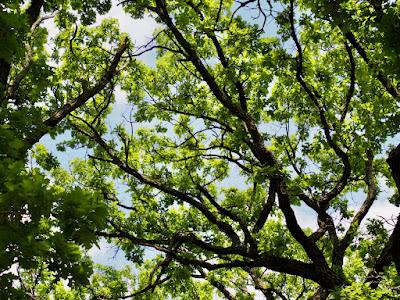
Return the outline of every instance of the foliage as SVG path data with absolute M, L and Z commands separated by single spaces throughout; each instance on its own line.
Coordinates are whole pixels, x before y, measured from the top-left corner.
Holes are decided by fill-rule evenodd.
M 400 266 L 400 221 L 394 217 L 389 226 L 375 216 L 367 215 L 377 202 L 399 204 L 400 172 L 400 145 L 388 151 L 389 143 L 397 143 L 400 69 L 398 31 L 400 3 L 391 1 L 280 1 L 153 0 L 149 1 L 122 1 L 123 9 L 135 19 L 148 14 L 160 24 L 151 42 L 143 47 L 130 45 L 128 37 L 119 32 L 116 20 L 106 20 L 94 27 L 96 13 L 104 14 L 110 7 L 110 1 L 50 1 L 33 10 L 40 1 L 33 1 L 24 9 L 14 0 L 2 5 L 1 25 L 13 29 L 0 36 L 12 47 L 1 52 L 0 172 L 4 180 L 0 185 L 1 239 L 2 250 L 0 280 L 5 298 L 37 297 L 45 299 L 49 294 L 60 299 L 113 299 L 121 297 L 191 299 L 213 299 L 217 296 L 229 299 L 253 299 L 258 292 L 268 299 L 381 299 L 398 297 Z M 118 270 L 103 266 L 93 267 L 85 252 L 98 242 L 100 237 L 117 246 L 135 267 Z M 46 134 L 63 138 L 57 150 L 84 149 L 88 156 L 71 159 L 69 171 L 38 141 Z M 110 122 L 109 115 L 116 112 L 116 86 L 122 90 L 132 111 L 116 122 Z M 40 24 L 42 12 L 53 13 L 58 31 L 50 54 L 46 27 Z M 307 208 L 316 228 L 308 228 L 297 215 Z M 155 66 L 148 66 L 135 57 L 155 51 Z M 72 290 L 66 289 L 60 278 L 68 279 Z M 13 265 L 19 272 L 9 272 Z
M 21 1 L 7 1 L 0 5 L 1 44 L 0 57 L 0 174 L 2 178 L 0 185 L 0 248 L 2 252 L 0 259 L 1 288 L 0 299 L 17 299 L 36 296 L 30 292 L 29 284 L 46 282 L 47 272 L 55 283 L 62 277 L 71 286 L 87 284 L 92 273 L 92 263 L 85 253 L 98 240 L 94 232 L 105 228 L 108 209 L 101 194 L 80 186 L 61 168 L 58 159 L 42 145 L 33 146 L 44 135 L 64 132 L 62 123 L 66 115 L 100 92 L 109 95 L 108 87 L 127 44 L 124 36 L 119 33 L 115 20 L 108 20 L 96 27 L 85 27 L 94 21 L 95 11 L 103 13 L 110 8 L 110 3 L 54 1 L 33 1 L 23 6 Z M 43 22 L 54 16 L 59 24 L 59 33 L 53 41 L 55 50 L 50 54 L 48 34 Z M 18 283 L 17 279 L 32 270 L 38 270 L 35 281 Z M 82 25 L 74 27 L 72 13 L 82 17 Z M 85 86 L 80 78 L 93 81 Z M 117 55 L 111 54 L 113 47 L 118 49 Z M 112 101 L 112 96 L 106 96 L 108 101 Z M 103 65 L 96 60 L 101 58 Z

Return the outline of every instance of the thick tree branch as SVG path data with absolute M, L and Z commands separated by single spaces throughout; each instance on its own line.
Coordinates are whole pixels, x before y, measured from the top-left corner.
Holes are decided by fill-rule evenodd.
M 99 232 L 95 232 L 99 236 L 110 238 L 122 238 L 130 240 L 134 244 L 152 248 L 170 255 L 175 260 L 185 265 L 190 265 L 204 268 L 208 270 L 215 270 L 223 268 L 236 268 L 259 267 L 265 267 L 274 271 L 287 273 L 293 275 L 301 276 L 312 280 L 329 289 L 334 288 L 337 284 L 333 275 L 319 272 L 320 267 L 305 263 L 296 260 L 279 257 L 269 254 L 263 253 L 255 255 L 245 252 L 239 248 L 235 247 L 221 247 L 215 246 L 200 240 L 192 234 L 187 235 L 177 234 L 170 240 L 150 240 L 136 237 L 120 228 L 120 227 L 110 221 L 113 227 L 116 231 L 115 233 Z M 239 255 L 244 258 L 243 260 L 235 259 L 224 262 L 211 263 L 207 261 L 191 258 L 187 255 L 178 251 L 178 246 L 185 243 L 189 243 L 202 249 L 225 257 L 227 255 Z M 171 250 L 170 244 L 179 245 Z
M 308 237 L 305 234 L 299 225 L 295 216 L 293 209 L 291 208 L 289 196 L 284 186 L 277 182 L 277 188 L 278 200 L 279 206 L 285 216 L 286 224 L 289 230 L 295 239 L 302 245 L 308 256 L 319 269 L 318 270 L 319 272 L 329 274 L 335 285 L 341 285 L 344 283 L 342 278 L 331 271 L 327 263 L 323 254 L 312 240 Z
M 76 97 L 70 100 L 62 107 L 53 113 L 48 119 L 43 122 L 43 127 L 39 128 L 26 137 L 26 141 L 31 145 L 37 143 L 50 129 L 55 127 L 68 115 L 72 112 L 86 103 L 90 98 L 95 96 L 107 86 L 111 81 L 114 76 L 118 73 L 117 68 L 123 54 L 128 46 L 128 41 L 129 40 L 125 39 L 118 48 L 114 57 L 107 71 L 103 75 L 101 79 L 92 87 L 83 91 L 83 93 Z
M 343 109 L 341 115 L 340 120 L 340 124 L 341 122 L 342 124 L 345 119 L 349 109 L 350 102 L 354 94 L 355 88 L 355 82 L 356 80 L 355 75 L 356 67 L 355 60 L 353 55 L 352 50 L 349 45 L 345 42 L 345 47 L 348 54 L 350 65 L 350 84 L 347 92 Z
M 263 227 L 268 218 L 271 211 L 275 202 L 276 194 L 276 188 L 274 184 L 274 181 L 270 181 L 269 188 L 267 200 L 263 206 L 259 216 L 253 228 L 253 233 L 256 233 L 260 231 Z

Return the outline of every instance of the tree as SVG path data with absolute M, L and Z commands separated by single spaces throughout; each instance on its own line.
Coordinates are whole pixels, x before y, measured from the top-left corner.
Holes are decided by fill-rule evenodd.
M 396 27 L 399 19 L 400 5 L 391 1 L 298 1 L 274 1 L 154 0 L 150 1 L 122 1 L 123 8 L 135 19 L 150 13 L 161 25 L 149 44 L 128 52 L 124 68 L 115 72 L 128 42 L 120 44 L 110 65 L 108 52 L 97 46 L 103 43 L 117 44 L 115 23 L 106 20 L 98 29 L 71 27 L 60 33 L 58 47 L 64 46 L 64 64 L 54 76 L 56 82 L 61 80 L 61 91 L 54 91 L 56 101 L 72 94 L 78 105 L 60 106 L 43 88 L 43 98 L 52 118 L 64 112 L 57 122 L 46 123 L 40 134 L 23 135 L 30 146 L 51 127 L 71 131 L 71 137 L 62 147 L 87 147 L 88 160 L 77 159 L 72 162 L 70 176 L 55 163 L 49 164 L 51 156 L 40 146 L 36 160 L 48 178 L 53 178 L 55 187 L 63 187 L 68 194 L 69 206 L 57 205 L 62 212 L 53 216 L 61 225 L 70 219 L 68 226 L 59 226 L 65 236 L 86 249 L 102 236 L 117 245 L 138 268 L 138 276 L 132 276 L 128 270 L 101 269 L 80 292 L 94 298 L 162 297 L 211 299 L 217 294 L 228 299 L 252 299 L 256 288 L 268 299 L 395 298 L 398 293 L 400 268 L 400 222 L 398 217 L 388 229 L 381 218 L 367 215 L 380 195 L 387 202 L 399 205 L 398 190 L 400 186 L 399 159 L 400 145 L 388 151 L 388 144 L 395 142 L 398 131 L 399 71 L 397 67 L 399 43 Z M 119 84 L 132 106 L 132 112 L 117 124 L 108 125 L 107 116 L 112 110 L 113 90 Z M 113 70 L 111 75 L 93 81 L 103 83 L 92 93 L 85 93 L 89 75 L 100 73 L 99 61 Z M 315 231 L 304 227 L 296 214 L 295 206 L 308 207 L 318 227 Z M 156 67 L 147 66 L 134 58 L 148 51 L 157 51 Z M 154 249 L 158 255 L 153 259 L 144 260 L 145 249 Z M 81 196 L 73 193 L 86 193 L 90 201 L 79 201 Z M 356 205 L 349 202 L 354 194 Z M 117 188 L 122 183 L 126 191 Z M 254 10 L 258 18 L 251 18 Z M 80 62 L 86 67 L 78 68 Z
M 20 1 L 10 1 L 0 4 L 1 43 L 0 58 L 0 165 L 2 180 L 0 184 L 0 247 L 2 254 L 0 260 L 1 287 L 0 298 L 4 299 L 35 298 L 35 294 L 21 281 L 14 284 L 23 272 L 37 271 L 33 282 L 37 283 L 47 269 L 56 281 L 60 278 L 69 279 L 71 283 L 88 283 L 93 263 L 80 250 L 90 248 L 96 240 L 93 230 L 103 228 L 105 224 L 101 217 L 106 214 L 106 208 L 100 197 L 91 191 L 79 187 L 68 179 L 68 174 L 61 170 L 53 173 L 51 178 L 43 172 L 59 166 L 57 160 L 43 147 L 37 147 L 34 154 L 30 149 L 46 134 L 59 134 L 65 130 L 63 123 L 66 116 L 96 96 L 108 102 L 112 101 L 113 82 L 118 74 L 122 57 L 128 46 L 128 39 L 118 31 L 115 21 L 106 21 L 95 29 L 86 26 L 94 21 L 95 11 L 104 12 L 110 8 L 110 2 L 52 1 L 33 0 L 27 4 Z M 60 31 L 54 42 L 55 52 L 47 53 L 47 31 L 42 22 L 53 17 Z M 33 166 L 28 167 L 28 158 L 35 158 L 43 169 Z M 81 26 L 73 26 L 77 19 L 76 15 L 80 17 Z

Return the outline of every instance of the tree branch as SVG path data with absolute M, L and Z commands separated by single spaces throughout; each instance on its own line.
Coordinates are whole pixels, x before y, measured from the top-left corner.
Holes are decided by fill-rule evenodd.
M 399 101 L 400 93 L 395 86 L 391 81 L 384 73 L 383 70 L 379 69 L 370 59 L 367 54 L 367 53 L 363 47 L 356 38 L 354 34 L 351 32 L 344 32 L 344 35 L 357 51 L 359 54 L 370 68 L 377 71 L 377 78 L 381 83 L 388 93 L 395 98 L 395 100 Z
M 107 86 L 115 75 L 118 74 L 117 67 L 121 59 L 122 55 L 128 47 L 128 41 L 126 38 L 121 44 L 117 50 L 116 54 L 113 59 L 107 71 L 103 75 L 101 79 L 92 87 L 86 90 L 81 94 L 75 98 L 70 100 L 62 107 L 53 113 L 48 119 L 43 122 L 43 127 L 39 128 L 26 137 L 26 141 L 31 145 L 32 145 L 39 141 L 41 137 L 48 133 L 49 129 L 56 127 L 64 118 L 72 112 L 86 103 L 90 98 L 95 96 Z

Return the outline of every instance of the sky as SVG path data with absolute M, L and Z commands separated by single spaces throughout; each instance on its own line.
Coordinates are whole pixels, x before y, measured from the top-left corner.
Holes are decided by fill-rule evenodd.
M 105 16 L 99 17 L 98 23 L 102 19 L 110 17 L 118 19 L 122 31 L 128 33 L 135 44 L 139 46 L 147 43 L 151 40 L 153 31 L 160 26 L 151 18 L 146 16 L 142 19 L 134 20 L 128 15 L 123 12 L 122 8 L 114 4 L 110 12 Z M 88 252 L 96 263 L 111 265 L 117 268 L 121 268 L 127 263 L 122 252 L 102 239 L 99 244 L 100 248 L 94 247 Z M 381 216 L 385 218 L 389 218 L 400 213 L 400 209 L 388 203 L 387 199 L 391 192 L 389 188 L 385 187 L 380 194 L 378 199 L 373 205 L 367 217 Z M 85 157 L 85 152 L 82 150 L 70 150 L 67 152 L 57 152 L 54 145 L 59 141 L 63 140 L 66 136 L 64 135 L 59 137 L 54 141 L 49 136 L 45 136 L 40 142 L 46 145 L 52 152 L 56 153 L 63 165 L 67 168 L 69 160 L 75 157 Z M 304 227 L 317 228 L 316 215 L 312 210 L 303 205 L 294 209 L 300 223 Z M 116 97 L 117 99 L 114 109 L 108 119 L 111 124 L 116 123 L 123 113 L 130 109 L 131 105 L 127 103 L 126 99 L 123 93 L 117 91 Z M 356 210 L 361 204 L 362 193 L 358 193 L 353 195 L 350 205 Z M 154 65 L 155 55 L 150 53 L 145 55 L 141 58 L 144 62 L 150 65 Z M 55 32 L 51 21 L 47 21 L 46 25 L 50 30 L 50 34 L 54 36 Z M 231 183 L 241 186 L 240 178 L 233 178 Z M 154 252 L 148 251 L 146 255 L 148 259 L 154 255 Z M 273 27 L 270 31 L 274 31 Z

